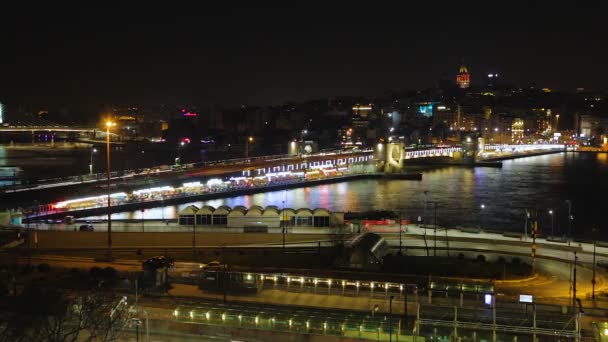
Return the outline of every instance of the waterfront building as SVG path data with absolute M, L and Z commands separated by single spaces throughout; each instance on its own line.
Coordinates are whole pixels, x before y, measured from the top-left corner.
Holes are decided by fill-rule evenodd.
M 221 206 L 216 209 L 210 206 L 205 206 L 199 209 L 190 206 L 185 208 L 179 212 L 178 223 L 181 225 L 194 225 L 195 221 L 197 226 L 208 226 L 232 228 L 277 228 L 286 227 L 309 228 L 335 227 L 344 225 L 344 212 L 332 212 L 323 208 L 312 209 L 306 208 L 295 209 L 289 208 L 280 209 L 275 206 L 268 206 L 264 208 L 255 205 L 248 208 L 241 206 L 236 206 L 233 208 L 226 206 Z

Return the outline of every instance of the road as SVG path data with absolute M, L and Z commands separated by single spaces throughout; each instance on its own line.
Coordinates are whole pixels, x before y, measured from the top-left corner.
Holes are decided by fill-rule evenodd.
M 153 248 L 192 247 L 192 231 L 188 232 L 178 232 L 164 233 L 112 232 L 112 246 L 116 248 L 127 248 L 131 249 L 144 248 Z M 107 232 L 77 232 L 69 231 L 65 232 L 39 231 L 37 249 L 68 249 L 107 248 Z M 282 244 L 282 234 L 250 233 L 230 233 L 206 232 L 201 229 L 196 231 L 196 247 L 214 247 Z M 326 234 L 285 234 L 287 243 L 300 243 L 311 242 L 307 245 L 312 244 L 316 245 L 319 240 L 329 240 L 330 236 Z

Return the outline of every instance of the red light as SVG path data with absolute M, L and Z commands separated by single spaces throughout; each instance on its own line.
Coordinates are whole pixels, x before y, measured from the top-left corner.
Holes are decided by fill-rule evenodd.
M 182 114 L 183 113 L 186 113 L 186 109 L 181 109 Z

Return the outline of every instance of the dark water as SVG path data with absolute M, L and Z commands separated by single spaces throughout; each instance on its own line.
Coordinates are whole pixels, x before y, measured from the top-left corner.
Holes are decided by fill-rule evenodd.
M 218 206 L 224 204 L 231 206 L 271 205 L 291 207 L 329 208 L 334 211 L 401 210 L 406 217 L 424 216 L 427 222 L 432 222 L 434 212 L 433 201 L 437 202 L 438 223 L 443 226 L 459 226 L 522 232 L 524 228 L 526 207 L 539 213 L 539 228 L 546 234 L 551 234 L 552 222 L 549 210 L 553 210 L 553 229 L 555 235 L 568 234 L 568 206 L 565 200 L 571 200 L 573 217 L 572 234 L 589 237 L 592 229 L 598 229 L 598 237 L 608 241 L 608 226 L 604 223 L 608 214 L 608 154 L 578 153 L 555 154 L 504 161 L 502 169 L 449 167 L 423 170 L 423 181 L 385 180 L 366 180 L 250 195 L 202 202 L 196 202 L 156 209 L 147 209 L 144 213 L 145 219 L 160 218 L 174 218 L 179 210 L 190 204 Z M 141 218 L 142 213 L 138 212 L 115 214 L 115 218 Z M 427 210 L 424 208 L 426 190 Z
M 574 218 L 572 228 L 573 234 L 589 236 L 593 228 L 598 230 L 597 235 L 608 241 L 608 227 L 605 223 L 608 212 L 608 154 L 578 153 L 562 153 L 504 161 L 502 169 L 447 167 L 418 169 L 423 175 L 423 181 L 381 180 L 365 180 L 245 196 L 195 203 L 201 205 L 272 205 L 296 208 L 303 207 L 321 207 L 336 211 L 401 210 L 406 217 L 422 217 L 428 222 L 432 222 L 434 214 L 433 202 L 437 202 L 437 216 L 439 225 L 475 227 L 513 231 L 523 231 L 526 208 L 533 209 L 539 213 L 541 230 L 550 235 L 552 222 L 549 210 L 553 209 L 553 230 L 556 235 L 568 234 L 568 206 L 565 201 L 570 199 Z M 83 146 L 76 148 L 59 143 L 52 147 L 14 147 L 0 146 L 0 166 L 16 165 L 22 168 L 28 178 L 51 178 L 87 172 L 91 154 L 89 147 Z M 142 149 L 112 150 L 112 163 L 116 169 L 146 167 L 168 163 L 178 154 L 175 150 L 152 150 L 148 147 Z M 191 203 L 172 207 L 148 209 L 144 212 L 144 218 L 175 218 L 177 211 Z M 94 156 L 94 172 L 105 172 L 105 150 L 100 149 Z M 184 151 L 182 157 L 189 162 L 201 161 L 208 157 L 198 151 Z M 116 214 L 115 218 L 141 218 L 141 212 Z M 426 196 L 427 210 L 423 209 Z
M 44 144 L 30 144 L 0 145 L 0 166 L 18 166 L 23 170 L 22 177 L 29 180 L 48 179 L 77 175 L 88 174 L 91 159 L 93 164 L 93 173 L 106 173 L 106 151 L 103 145 L 96 148 L 97 152 L 92 153 L 92 145 L 57 142 Z M 134 145 L 127 147 L 114 146 L 111 151 L 111 169 L 115 171 L 151 167 L 162 165 L 172 165 L 179 154 L 182 159 L 182 163 L 192 163 L 218 159 L 226 156 L 226 153 L 201 151 L 195 148 L 171 149 L 161 144 L 143 144 L 140 146 Z M 231 153 L 228 157 L 241 157 L 236 153 Z

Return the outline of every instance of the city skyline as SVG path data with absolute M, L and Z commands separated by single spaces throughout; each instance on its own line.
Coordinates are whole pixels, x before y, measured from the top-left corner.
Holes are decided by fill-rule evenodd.
M 491 8 L 465 4 L 438 9 L 417 5 L 403 13 L 394 8 L 369 9 L 328 7 L 321 11 L 311 8 L 243 8 L 233 11 L 222 8 L 210 9 L 199 16 L 184 9 L 137 9 L 132 8 L 83 10 L 79 9 L 24 12 L 2 22 L 5 52 L 1 58 L 5 76 L 0 83 L 0 97 L 3 103 L 35 103 L 78 106 L 108 103 L 188 102 L 234 107 L 240 105 L 262 105 L 346 95 L 375 96 L 390 90 L 420 89 L 433 87 L 443 75 L 453 82 L 462 60 L 468 65 L 472 85 L 480 84 L 487 73 L 498 73 L 509 84 L 530 85 L 568 91 L 578 88 L 605 90 L 604 77 L 608 72 L 602 61 L 607 55 L 607 48 L 600 43 L 602 31 L 596 18 L 598 11 L 532 5 L 516 8 Z

